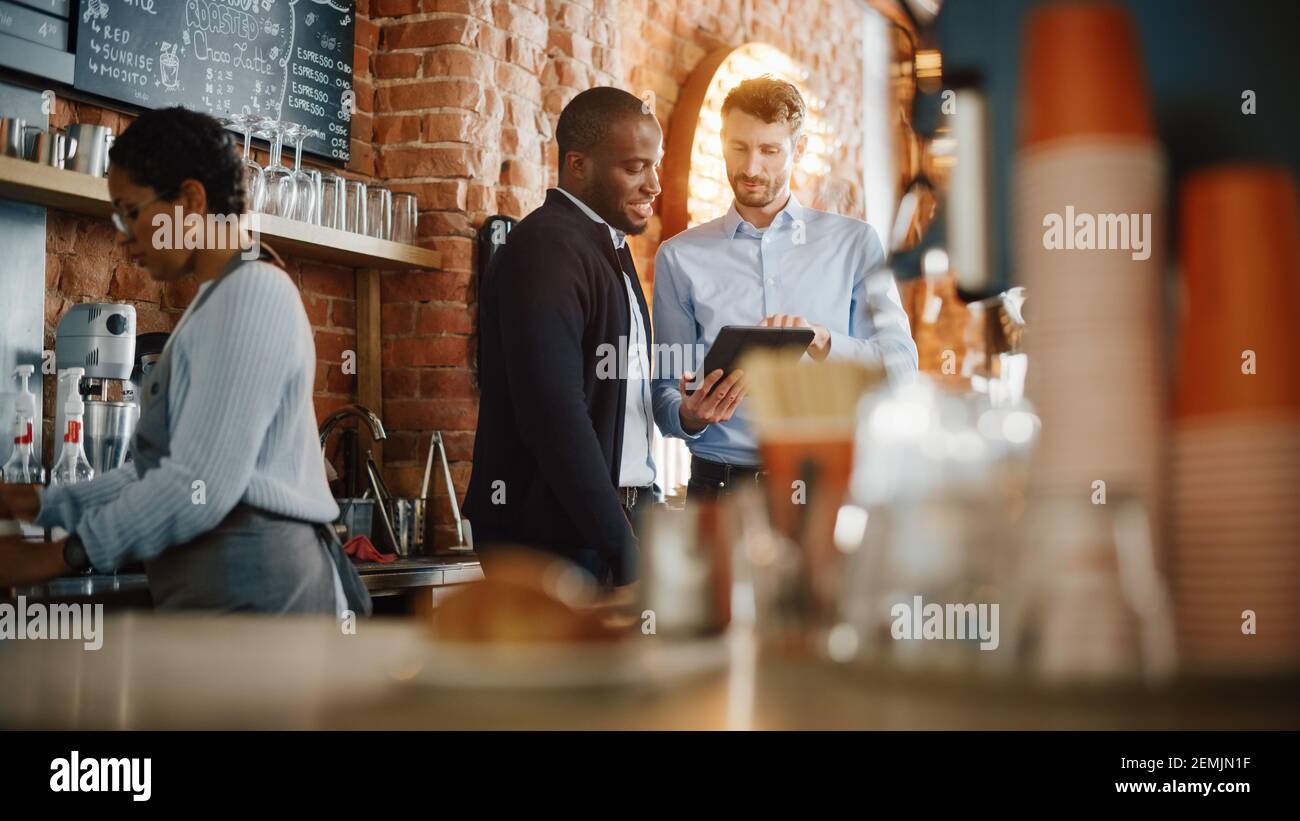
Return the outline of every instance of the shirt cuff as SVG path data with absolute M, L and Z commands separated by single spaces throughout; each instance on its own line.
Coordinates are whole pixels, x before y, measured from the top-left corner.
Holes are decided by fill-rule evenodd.
M 670 436 L 684 439 L 688 441 L 698 439 L 708 428 L 708 424 L 695 433 L 688 433 L 683 428 L 680 415 L 681 398 L 678 396 L 669 401 L 666 410 L 666 415 L 669 423 L 667 431 L 662 431 Z
M 68 524 L 75 521 L 77 509 L 75 500 L 68 492 L 68 486 L 52 485 L 44 489 L 40 510 L 34 521 L 37 526 L 44 528 L 52 528 L 57 527 L 69 530 Z
M 872 351 L 871 347 L 863 341 L 848 334 L 832 330 L 828 330 L 830 341 L 830 349 L 825 361 L 858 360 L 880 361 L 874 356 L 864 356 L 864 354 Z
M 79 507 L 73 493 L 70 492 L 76 485 L 56 485 L 48 488 L 44 496 L 41 510 L 35 520 L 35 524 L 44 528 L 59 528 L 79 537 L 85 549 L 87 557 L 95 570 L 101 573 L 110 573 L 116 570 L 116 564 L 107 556 L 105 551 L 97 550 L 90 540 L 86 539 L 84 534 L 77 531 L 77 524 L 80 518 Z
M 915 347 L 905 348 L 901 345 L 897 347 L 889 344 L 881 345 L 878 341 L 862 339 L 831 330 L 831 350 L 826 361 L 839 360 L 852 360 L 868 365 L 877 365 L 883 368 L 890 384 L 906 384 L 916 377 L 917 370 Z
M 91 481 L 67 485 L 52 485 L 44 491 L 41 510 L 34 523 L 42 527 L 59 527 L 74 532 L 84 512 L 111 501 L 119 495 L 124 487 L 136 479 L 134 465 L 127 465 L 105 473 Z
M 75 529 L 76 533 L 83 543 L 88 559 L 96 571 L 107 574 L 115 572 L 124 562 L 126 550 L 110 548 L 87 527 Z

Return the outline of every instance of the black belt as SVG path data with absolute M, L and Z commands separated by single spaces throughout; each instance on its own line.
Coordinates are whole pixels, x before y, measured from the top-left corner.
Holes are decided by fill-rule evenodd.
M 639 494 L 647 494 L 653 497 L 653 485 L 650 486 L 636 487 L 618 487 L 617 491 L 621 505 L 626 510 L 631 511 L 636 505 Z
M 702 481 L 717 484 L 720 488 L 743 481 L 758 483 L 762 482 L 769 473 L 758 466 L 731 465 L 712 461 L 698 456 L 691 456 L 691 477 Z

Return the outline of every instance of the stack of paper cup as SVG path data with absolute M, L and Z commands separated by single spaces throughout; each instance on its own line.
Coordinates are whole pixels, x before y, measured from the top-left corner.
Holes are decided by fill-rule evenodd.
M 1019 279 L 1028 287 L 1026 348 L 1029 354 L 1027 392 L 1044 422 L 1034 472 L 1035 488 L 1045 493 L 1093 497 L 1116 489 L 1139 496 L 1155 513 L 1161 460 L 1164 382 L 1160 341 L 1164 158 L 1155 136 L 1133 21 L 1119 5 L 1098 3 L 1060 3 L 1038 8 L 1028 20 L 1022 101 L 1022 132 L 1015 177 L 1015 260 Z
M 1159 154 L 1152 143 L 1051 146 L 1021 153 L 1017 218 L 1026 232 L 1018 258 L 1023 280 L 1028 285 L 1026 346 L 1029 356 L 1027 390 L 1044 422 L 1035 475 L 1036 487 L 1053 492 L 1091 494 L 1094 481 L 1133 492 L 1152 502 L 1156 497 L 1161 452 L 1165 375 L 1160 340 L 1162 326 L 1159 241 L 1155 219 L 1161 210 L 1163 176 Z M 1048 250 L 1042 244 L 1044 215 L 1067 214 L 1135 214 L 1146 232 L 1147 250 Z
M 1207 169 L 1191 175 L 1181 189 L 1180 255 L 1185 298 L 1173 408 L 1170 520 L 1173 545 L 1172 570 L 1181 655 L 1190 667 L 1239 672 L 1259 672 L 1300 666 L 1300 364 L 1300 330 L 1300 209 L 1295 182 L 1286 169 L 1233 166 Z
M 1015 166 L 1013 224 L 1014 259 L 1018 281 L 1027 287 L 1025 349 L 1028 354 L 1026 393 L 1042 420 L 1040 440 L 1034 455 L 1026 556 L 1041 558 L 1075 556 L 1076 561 L 1048 563 L 1052 586 L 1063 598 L 1041 626 L 1043 670 L 1057 678 L 1137 675 L 1146 653 L 1137 653 L 1140 620 L 1106 621 L 1103 592 L 1124 589 L 1118 563 L 1094 561 L 1083 534 L 1109 530 L 1117 504 L 1134 505 L 1153 521 L 1159 521 L 1166 376 L 1161 342 L 1165 164 L 1156 136 L 1134 23 L 1125 8 L 1113 3 L 1063 2 L 1036 7 L 1026 22 L 1022 77 L 1020 146 Z M 1068 522 L 1050 512 L 1067 507 L 1076 499 L 1075 517 Z M 1095 609 L 1066 605 L 1093 597 Z

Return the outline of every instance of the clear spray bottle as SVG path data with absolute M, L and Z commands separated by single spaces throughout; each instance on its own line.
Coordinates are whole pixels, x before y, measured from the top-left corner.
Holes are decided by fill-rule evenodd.
M 34 365 L 18 365 L 14 372 L 21 382 L 22 387 L 16 399 L 13 421 L 13 444 L 11 453 L 0 473 L 0 479 L 7 483 L 44 484 L 44 470 L 39 458 L 34 452 L 35 398 L 29 387 L 29 379 L 34 371 Z
M 84 409 L 84 403 L 80 393 L 80 383 L 85 368 L 69 368 L 60 372 L 60 378 L 69 380 L 70 384 L 66 393 L 67 398 L 64 405 L 65 425 L 62 448 L 51 475 L 51 484 L 62 485 L 88 481 L 94 477 L 94 471 L 85 454 L 82 436 L 82 428 Z

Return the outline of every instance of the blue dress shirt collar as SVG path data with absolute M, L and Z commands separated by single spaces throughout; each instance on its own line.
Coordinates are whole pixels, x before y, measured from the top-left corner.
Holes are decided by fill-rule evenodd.
M 727 239 L 734 239 L 737 232 L 742 224 L 747 225 L 757 234 L 758 229 L 753 226 L 741 217 L 733 201 L 723 218 L 723 230 Z M 772 226 L 780 225 L 786 222 L 802 218 L 803 214 L 803 207 L 792 191 L 787 203 L 773 219 Z

